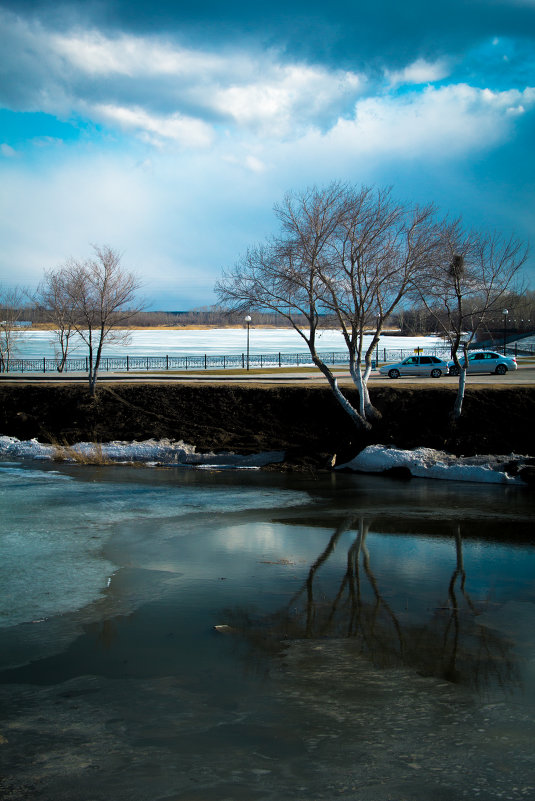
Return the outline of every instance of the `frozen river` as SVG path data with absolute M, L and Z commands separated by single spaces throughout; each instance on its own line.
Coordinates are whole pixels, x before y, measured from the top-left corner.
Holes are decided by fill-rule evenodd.
M 523 488 L 416 480 L 408 484 L 371 476 L 332 475 L 314 477 L 248 471 L 139 468 L 121 465 L 95 467 L 5 458 L 0 463 L 0 586 L 0 702 L 2 706 L 0 795 L 14 801 L 147 801 L 272 801 L 347 798 L 362 801 L 534 798 L 535 792 L 533 744 L 535 733 L 535 547 L 533 537 L 534 497 Z
M 129 345 L 117 342 L 107 344 L 104 350 L 104 356 L 124 355 L 149 357 L 153 356 L 232 355 L 245 353 L 247 346 L 247 334 L 245 329 L 176 330 L 137 330 L 130 333 Z M 250 354 L 267 354 L 307 352 L 306 344 L 293 329 L 250 329 Z M 15 354 L 18 358 L 53 358 L 54 346 L 51 331 L 30 331 L 20 333 Z M 412 349 L 416 347 L 433 348 L 444 344 L 440 337 L 407 337 L 387 336 L 381 340 L 380 347 L 391 349 Z M 318 340 L 318 349 L 323 352 L 344 351 L 345 347 L 341 334 L 333 329 L 320 332 Z M 71 352 L 71 356 L 86 355 L 86 346 L 78 340 Z

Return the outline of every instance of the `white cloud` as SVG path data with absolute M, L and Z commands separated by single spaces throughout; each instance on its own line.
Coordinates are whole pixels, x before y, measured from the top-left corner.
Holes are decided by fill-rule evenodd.
M 484 149 L 503 141 L 509 130 L 511 116 L 535 105 L 535 89 L 530 88 L 520 91 L 493 92 L 487 89 L 482 90 L 462 84 L 439 88 L 427 87 L 424 91 L 396 97 L 377 97 L 363 99 L 357 103 L 354 118 L 350 120 L 343 119 L 327 134 L 327 138 L 354 153 L 368 154 L 373 157 L 411 158 L 425 155 L 435 159 L 450 159 L 477 149 Z
M 193 150 L 213 147 L 226 131 L 236 140 L 245 140 L 244 155 L 237 154 L 238 162 L 257 173 L 265 168 L 266 160 L 256 152 L 250 157 L 246 146 L 250 137 L 261 143 L 277 140 L 299 141 L 304 137 L 326 137 L 356 152 L 375 154 L 393 153 L 410 157 L 421 152 L 458 153 L 501 140 L 511 121 L 533 107 L 532 90 L 495 92 L 459 84 L 436 88 L 429 85 L 405 94 L 372 94 L 373 88 L 361 74 L 289 61 L 273 50 L 260 53 L 186 48 L 163 38 L 126 35 L 109 36 L 97 31 L 71 30 L 60 34 L 48 31 L 42 25 L 0 12 L 11 44 L 5 54 L 11 73 L 10 85 L 22 87 L 16 101 L 25 110 L 41 110 L 61 116 L 75 115 L 136 136 L 151 146 L 175 145 Z M 445 58 L 432 62 L 419 58 L 402 69 L 386 73 L 390 88 L 433 83 L 446 77 L 451 66 Z M 10 107 L 9 98 L 4 98 L 4 106 Z
M 60 34 L 50 32 L 37 22 L 27 22 L 0 11 L 0 21 L 6 30 L 9 46 L 2 52 L 10 77 L 3 90 L 3 105 L 21 110 L 39 110 L 58 115 L 81 114 L 87 118 L 145 133 L 147 139 L 158 145 L 162 140 L 205 146 L 210 140 L 210 127 L 227 124 L 243 130 L 255 130 L 269 136 L 298 135 L 308 124 L 326 128 L 351 107 L 362 92 L 366 81 L 355 73 L 288 61 L 273 49 L 264 52 L 229 50 L 216 53 L 205 49 L 186 48 L 161 38 L 126 35 L 111 37 L 94 30 L 85 32 L 76 29 Z M 15 96 L 9 87 L 18 86 Z
M 248 82 L 221 88 L 216 92 L 213 102 L 214 107 L 223 113 L 229 115 L 240 125 L 263 130 L 268 135 L 284 135 L 302 130 L 303 126 L 319 120 L 330 110 L 356 98 L 362 91 L 364 80 L 354 73 L 335 70 L 330 72 L 323 68 L 292 64 L 287 66 L 275 65 L 264 75 Z
M 506 113 L 513 116 L 518 116 L 524 114 L 526 110 L 524 106 L 520 104 L 521 105 L 513 106 L 507 108 Z
M 166 116 L 152 115 L 137 107 L 128 108 L 119 106 L 105 105 L 97 105 L 87 110 L 95 117 L 112 124 L 118 124 L 121 128 L 133 130 L 143 137 L 144 141 L 158 145 L 167 139 L 186 147 L 197 148 L 210 147 L 214 138 L 212 128 L 201 120 L 181 115 L 177 113 Z
M 415 61 L 401 70 L 395 71 L 385 70 L 386 77 L 392 87 L 407 84 L 413 85 L 432 83 L 446 78 L 450 72 L 450 65 L 446 60 L 442 59 L 435 62 L 429 62 L 421 58 Z
M 395 189 L 410 197 L 425 171 L 439 177 L 435 187 L 429 182 L 432 199 L 440 199 L 440 183 L 463 188 L 452 204 L 461 211 L 465 198 L 470 208 L 484 207 L 487 194 L 470 184 L 469 155 L 476 153 L 478 160 L 510 138 L 518 123 L 535 109 L 535 88 L 497 92 L 458 83 L 437 87 L 428 85 L 447 76 L 448 62 L 418 60 L 388 75 L 389 85 L 376 86 L 363 75 L 289 60 L 277 52 L 194 50 L 156 37 L 106 36 L 98 32 L 73 30 L 58 34 L 0 12 L 7 36 L 0 57 L 7 61 L 7 79 L 0 100 L 5 108 L 42 111 L 65 118 L 74 113 L 107 129 L 93 138 L 91 126 L 60 148 L 53 138 L 28 133 L 31 148 L 3 136 L 0 209 L 1 233 L 0 275 L 10 275 L 17 264 L 23 284 L 71 254 L 83 256 L 89 242 L 108 242 L 125 252 L 129 266 L 148 276 L 168 305 L 170 286 L 178 297 L 187 285 L 193 303 L 211 302 L 210 290 L 222 267 L 229 264 L 252 242 L 261 240 L 274 227 L 272 205 L 287 189 L 339 178 L 371 183 L 387 183 L 405 170 L 406 183 Z M 499 190 L 492 199 L 492 218 L 533 230 L 529 202 L 513 203 Z M 520 197 L 520 187 L 514 187 L 510 194 Z
M 94 31 L 75 31 L 69 34 L 55 35 L 50 38 L 50 45 L 52 50 L 67 60 L 71 66 L 85 73 L 96 75 L 111 76 L 115 74 L 132 77 L 141 76 L 157 76 L 192 77 L 199 79 L 208 74 L 213 75 L 225 67 L 226 58 L 204 51 L 198 51 L 181 47 L 155 37 L 137 37 L 129 35 L 123 35 L 113 38 Z

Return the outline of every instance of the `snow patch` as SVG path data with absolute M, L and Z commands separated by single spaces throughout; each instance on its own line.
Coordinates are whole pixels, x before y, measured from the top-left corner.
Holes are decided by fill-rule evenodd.
M 373 445 L 367 447 L 352 460 L 336 467 L 366 473 L 380 473 L 395 468 L 406 468 L 415 477 L 486 483 L 517 484 L 525 486 L 524 482 L 516 476 L 509 475 L 504 468 L 513 461 L 518 462 L 528 458 L 516 455 L 503 456 L 485 455 L 469 457 L 458 457 L 445 452 L 423 447 L 410 450 L 390 448 L 380 445 Z
M 106 460 L 117 462 L 135 462 L 149 465 L 178 465 L 247 468 L 258 468 L 271 463 L 284 461 L 284 451 L 273 451 L 247 455 L 242 455 L 231 452 L 213 453 L 197 453 L 195 446 L 179 441 L 150 439 L 142 442 L 132 441 L 115 441 L 96 445 L 90 442 L 81 442 L 66 448 L 59 446 L 40 443 L 35 439 L 21 441 L 14 437 L 0 436 L 0 456 L 49 460 L 61 458 L 67 461 L 77 461 L 75 453 L 89 460 L 96 454 L 101 455 Z

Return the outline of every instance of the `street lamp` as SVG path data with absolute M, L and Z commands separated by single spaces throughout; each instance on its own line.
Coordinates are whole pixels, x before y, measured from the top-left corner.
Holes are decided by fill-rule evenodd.
M 251 317 L 252 316 L 248 315 L 245 317 L 245 321 L 247 325 L 247 371 L 249 371 L 249 357 L 250 329 Z
M 504 357 L 506 354 L 506 349 L 507 327 L 507 317 L 508 313 L 509 313 L 507 309 L 504 309 L 502 313 L 503 313 L 504 326 L 503 343 L 503 351 Z

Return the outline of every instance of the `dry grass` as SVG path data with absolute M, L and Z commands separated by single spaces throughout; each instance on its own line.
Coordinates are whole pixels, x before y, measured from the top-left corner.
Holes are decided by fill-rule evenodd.
M 108 465 L 113 462 L 104 455 L 101 443 L 92 443 L 91 448 L 87 451 L 81 452 L 74 446 L 63 443 L 52 441 L 52 445 L 54 449 L 53 461 L 73 461 L 79 464 L 92 465 Z

